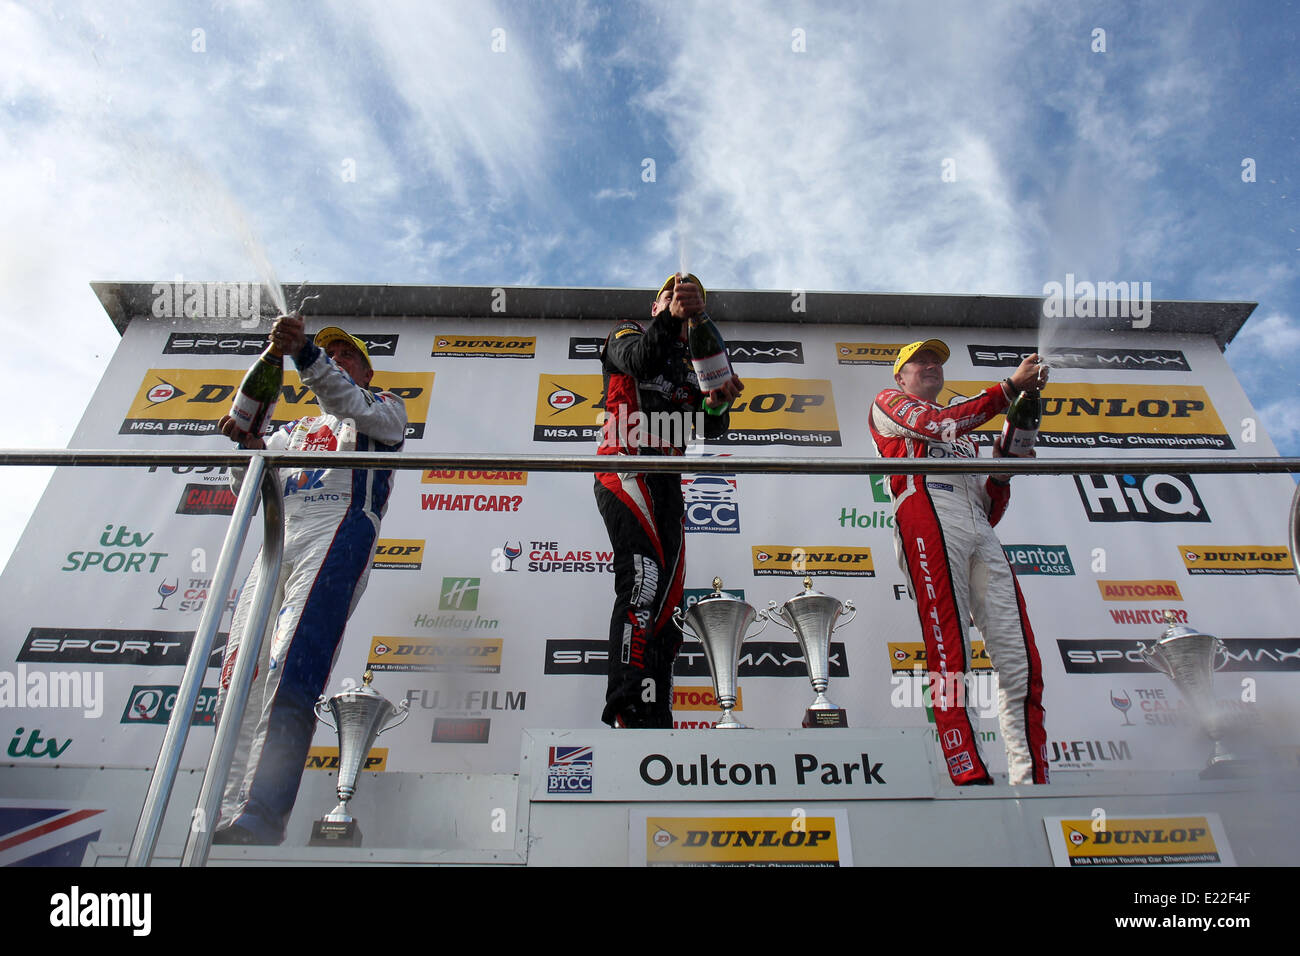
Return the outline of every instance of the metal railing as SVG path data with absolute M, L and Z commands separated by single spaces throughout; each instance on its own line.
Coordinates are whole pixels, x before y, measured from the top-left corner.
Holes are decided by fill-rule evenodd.
M 192 826 L 182 857 L 182 866 L 203 866 L 207 861 L 218 804 L 231 764 L 279 572 L 283 548 L 283 513 L 278 468 L 310 468 L 323 462 L 320 452 L 166 452 L 103 450 L 0 450 L 0 465 L 110 467 L 138 467 L 152 465 L 222 466 L 247 469 L 228 527 L 209 593 L 228 594 L 258 499 L 261 495 L 265 533 L 257 587 L 193 818 L 203 825 Z M 636 458 L 637 473 L 853 475 L 858 474 L 983 474 L 993 471 L 1015 475 L 1216 473 L 1225 474 L 1300 473 L 1300 457 L 1253 458 L 1111 459 L 1087 458 L 996 459 L 955 459 L 662 457 L 645 456 Z M 149 865 L 172 791 L 222 610 L 222 601 L 206 602 L 130 849 L 128 866 Z M 463 455 L 381 454 L 351 452 L 330 454 L 330 467 L 396 470 L 463 470 L 559 472 L 603 472 L 622 459 L 593 455 Z M 1290 504 L 1289 543 L 1295 572 L 1300 579 L 1300 485 Z

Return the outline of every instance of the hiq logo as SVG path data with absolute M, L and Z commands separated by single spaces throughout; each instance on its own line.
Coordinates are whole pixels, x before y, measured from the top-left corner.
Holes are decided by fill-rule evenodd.
M 1144 522 L 1210 522 L 1210 517 L 1189 474 L 1113 475 L 1088 474 L 1073 476 L 1089 520 L 1095 522 L 1139 521 Z
M 685 510 L 685 531 L 692 532 L 737 534 L 741 531 L 736 494 L 737 490 L 735 479 L 728 476 L 683 474 L 682 481 Z

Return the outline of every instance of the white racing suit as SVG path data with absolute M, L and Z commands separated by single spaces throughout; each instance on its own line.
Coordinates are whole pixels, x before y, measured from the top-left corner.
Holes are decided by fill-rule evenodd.
M 283 469 L 285 528 L 283 560 L 269 621 L 222 804 L 222 826 L 233 823 L 263 843 L 280 843 L 297 793 L 317 721 L 312 708 L 326 684 L 343 637 L 346 622 L 365 588 L 380 526 L 393 483 L 393 471 L 322 468 L 297 471 Z M 323 414 L 287 424 L 266 438 L 267 449 L 318 451 L 401 451 L 408 421 L 402 399 L 388 392 L 373 393 L 358 385 L 319 348 L 310 343 L 294 357 L 302 382 L 315 393 Z M 217 713 L 221 713 L 258 580 L 259 557 L 254 562 L 237 603 L 221 674 Z
M 957 702 L 971 658 L 966 623 L 972 613 L 998 678 L 999 723 L 1006 749 L 1011 784 L 1046 783 L 1048 776 L 1041 664 L 1022 594 L 993 528 L 1007 507 L 1009 487 L 980 475 L 939 475 L 896 475 L 889 478 L 896 511 L 896 547 L 917 604 L 934 697 L 934 714 L 950 778 L 960 784 L 992 782 L 978 744 L 977 726 L 970 701 Z M 890 387 L 877 395 L 870 414 L 871 435 L 882 457 L 975 458 L 979 451 L 967 434 L 1006 409 L 1008 401 L 1001 385 L 994 385 L 979 396 L 942 407 Z

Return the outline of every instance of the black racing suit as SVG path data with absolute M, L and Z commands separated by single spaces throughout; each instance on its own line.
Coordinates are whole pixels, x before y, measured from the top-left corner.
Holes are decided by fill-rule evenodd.
M 672 668 L 683 636 L 671 617 L 682 598 L 684 575 L 684 507 L 680 475 L 616 473 L 596 473 L 595 496 L 612 544 L 616 596 L 610 624 L 608 684 L 602 720 L 613 726 L 672 728 Z M 707 415 L 687 346 L 680 338 L 682 322 L 665 309 L 645 327 L 634 321 L 621 322 L 607 337 L 602 356 L 605 417 L 599 455 L 681 455 L 693 431 L 702 427 L 704 438 L 715 438 L 727 430 L 730 414 Z

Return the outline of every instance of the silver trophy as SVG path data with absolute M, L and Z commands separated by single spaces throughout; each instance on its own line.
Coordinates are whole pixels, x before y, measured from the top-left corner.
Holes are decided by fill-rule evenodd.
M 336 731 L 339 742 L 339 766 L 337 792 L 340 802 L 335 808 L 314 823 L 309 845 L 361 846 L 361 834 L 357 822 L 349 813 L 347 804 L 355 793 L 360 773 L 366 758 L 379 734 L 402 723 L 409 714 L 409 700 L 403 700 L 396 708 L 382 695 L 371 687 L 372 673 L 367 668 L 361 689 L 350 689 L 327 699 L 323 694 L 317 701 L 314 710 L 321 721 Z M 327 718 L 327 714 L 333 714 L 333 722 Z M 398 714 L 398 719 L 389 723 Z
M 1214 749 L 1205 769 L 1199 774 L 1204 779 L 1236 776 L 1252 771 L 1251 763 L 1231 751 L 1226 741 L 1234 723 L 1217 702 L 1213 690 L 1214 671 L 1227 660 L 1225 645 L 1216 637 L 1199 632 L 1193 627 L 1175 624 L 1174 615 L 1166 610 L 1167 629 L 1155 643 L 1149 646 L 1143 645 L 1140 652 L 1144 661 L 1170 678 L 1206 732 L 1214 742 Z
M 679 607 L 674 613 L 674 620 L 684 634 L 690 634 L 703 644 L 713 680 L 716 699 L 722 711 L 715 729 L 748 729 L 733 716 L 732 711 L 737 702 L 738 666 L 742 644 L 748 637 L 757 635 L 766 627 L 767 617 L 746 602 L 726 596 L 721 590 L 722 579 L 716 576 L 713 580 L 714 593 L 694 604 L 684 615 Z M 752 634 L 746 634 L 754 619 L 762 619 L 762 625 Z
M 829 682 L 829 651 L 832 633 L 854 619 L 857 610 L 851 600 L 841 603 L 838 599 L 813 589 L 811 576 L 803 579 L 804 590 L 780 606 L 774 601 L 769 602 L 767 616 L 779 625 L 795 633 L 804 655 L 810 680 L 816 696 L 814 701 L 806 710 L 802 724 L 803 728 L 822 727 L 848 727 L 846 711 L 829 701 L 825 693 Z M 838 621 L 845 609 L 851 612 L 845 620 Z

